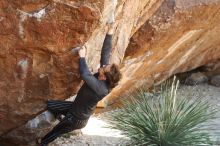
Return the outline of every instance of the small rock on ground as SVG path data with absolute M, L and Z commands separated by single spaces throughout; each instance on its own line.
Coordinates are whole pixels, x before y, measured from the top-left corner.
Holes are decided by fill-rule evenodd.
M 216 86 L 216 87 L 220 87 L 220 75 L 215 75 L 217 76 L 213 76 L 210 81 L 210 84 Z

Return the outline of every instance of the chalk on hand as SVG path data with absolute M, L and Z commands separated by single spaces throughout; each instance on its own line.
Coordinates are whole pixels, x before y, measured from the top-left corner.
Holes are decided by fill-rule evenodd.
M 76 47 L 71 50 L 72 53 L 74 54 L 78 52 L 81 48 L 80 46 L 78 47 Z
M 117 0 L 109 0 L 110 4 L 109 13 L 109 15 L 107 19 L 107 24 L 111 24 L 115 22 L 115 13 L 117 4 Z

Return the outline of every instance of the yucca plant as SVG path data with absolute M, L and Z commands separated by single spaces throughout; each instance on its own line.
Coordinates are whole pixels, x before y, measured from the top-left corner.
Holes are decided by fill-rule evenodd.
M 152 93 L 147 92 L 144 88 L 139 89 L 136 94 L 133 94 L 126 98 L 127 102 L 126 101 L 123 108 L 114 111 L 107 114 L 107 121 L 111 128 L 120 130 L 124 136 L 128 137 L 131 141 L 130 145 L 151 146 L 180 146 L 207 145 L 211 145 L 210 137 L 205 125 L 206 122 L 214 117 L 216 110 L 212 108 L 210 103 L 200 98 L 192 99 L 194 98 L 189 99 L 186 97 L 177 97 L 177 93 L 178 83 L 173 82 L 172 86 L 163 86 L 160 91 L 155 91 Z

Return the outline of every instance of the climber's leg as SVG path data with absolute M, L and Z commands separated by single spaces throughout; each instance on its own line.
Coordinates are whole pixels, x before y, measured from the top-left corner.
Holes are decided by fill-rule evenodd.
M 53 113 L 56 118 L 58 117 L 58 118 L 62 115 L 66 115 L 66 114 L 72 106 L 73 102 L 69 101 L 53 100 L 48 100 L 47 103 L 47 107 L 49 111 Z
M 48 144 L 63 134 L 70 132 L 77 129 L 81 129 L 81 128 L 85 127 L 88 121 L 88 119 L 82 120 L 78 120 L 73 117 L 70 113 L 67 113 L 67 116 L 59 123 L 47 134 L 40 140 L 42 142 L 40 142 L 43 146 Z

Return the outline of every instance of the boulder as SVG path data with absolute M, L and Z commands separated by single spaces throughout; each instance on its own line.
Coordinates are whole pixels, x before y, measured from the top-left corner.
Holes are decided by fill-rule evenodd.
M 187 79 L 186 77 L 185 84 L 188 85 L 196 85 L 207 82 L 208 81 L 208 77 L 203 73 L 199 72 L 195 73 L 192 73 Z
M 211 77 L 210 82 L 211 85 L 218 87 L 220 87 L 220 75 L 216 75 L 216 76 Z

